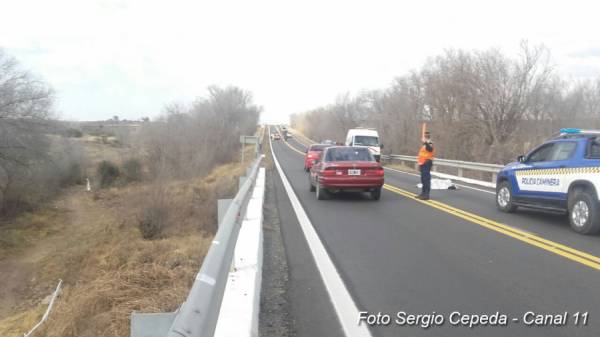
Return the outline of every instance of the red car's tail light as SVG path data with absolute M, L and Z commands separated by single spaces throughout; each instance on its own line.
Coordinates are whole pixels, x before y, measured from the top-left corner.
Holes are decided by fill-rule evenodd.
M 318 159 L 319 157 L 319 152 L 311 151 L 309 153 L 308 151 L 307 157 L 309 158 Z
M 321 171 L 321 175 L 324 176 L 334 176 L 336 175 L 336 171 L 334 170 L 328 169 L 324 169 L 326 170 Z
M 382 168 L 374 168 L 376 169 L 365 170 L 365 175 L 374 176 L 384 176 L 384 169 Z
M 324 176 L 332 176 L 339 175 L 337 172 L 339 171 L 335 169 L 337 168 L 335 167 L 326 167 L 321 171 L 321 175 Z

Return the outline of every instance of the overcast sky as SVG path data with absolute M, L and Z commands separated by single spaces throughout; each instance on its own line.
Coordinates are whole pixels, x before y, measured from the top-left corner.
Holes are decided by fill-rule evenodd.
M 543 43 L 551 50 L 553 62 L 561 75 L 574 78 L 600 76 L 600 9 L 597 1 L 458 1 L 348 1 L 258 1 L 242 0 L 238 1 L 64 0 L 1 0 L 0 23 L 0 46 L 18 59 L 24 67 L 40 75 L 57 90 L 58 108 L 63 118 L 79 120 L 107 119 L 115 115 L 130 119 L 158 115 L 166 102 L 189 102 L 205 93 L 208 85 L 235 85 L 253 92 L 256 103 L 264 107 L 263 121 L 287 121 L 287 115 L 333 102 L 340 93 L 387 87 L 395 77 L 421 66 L 428 57 L 437 55 L 447 48 L 482 49 L 497 47 L 510 55 L 516 55 L 520 40 L 526 39 L 533 44 Z

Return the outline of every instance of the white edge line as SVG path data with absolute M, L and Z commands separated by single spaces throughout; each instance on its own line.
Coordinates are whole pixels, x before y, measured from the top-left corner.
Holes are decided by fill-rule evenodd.
M 495 192 L 482 189 L 473 187 L 467 185 L 459 184 L 455 183 L 455 185 L 465 188 L 470 189 L 477 191 L 495 195 Z M 419 177 L 420 175 L 395 169 L 386 167 L 384 165 L 384 169 L 404 174 L 411 175 Z M 433 176 L 435 172 L 432 172 L 432 174 Z
M 272 156 L 275 164 L 298 220 L 314 259 L 335 310 L 341 326 L 344 332 L 345 336 L 351 337 L 360 336 L 371 337 L 371 334 L 366 325 L 358 325 L 359 311 L 335 266 L 330 258 L 313 226 L 289 182 L 276 157 L 273 149 L 269 131 L 269 139 Z

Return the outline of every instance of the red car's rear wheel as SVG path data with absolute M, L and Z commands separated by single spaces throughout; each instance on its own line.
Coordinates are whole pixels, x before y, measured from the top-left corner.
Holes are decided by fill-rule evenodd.
M 372 199 L 377 201 L 380 200 L 381 194 L 381 187 L 377 188 L 372 191 L 371 192 L 371 197 Z
M 315 187 L 312 182 L 311 176 L 310 175 L 308 176 L 309 188 L 310 192 L 314 192 L 315 191 Z
M 316 196 L 318 200 L 325 200 L 329 198 L 329 194 L 327 190 L 323 188 L 319 187 L 321 186 L 317 184 L 316 189 Z

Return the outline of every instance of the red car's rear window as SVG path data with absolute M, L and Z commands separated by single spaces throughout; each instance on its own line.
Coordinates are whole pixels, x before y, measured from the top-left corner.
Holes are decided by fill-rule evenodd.
M 367 148 L 347 147 L 342 147 L 338 148 L 331 148 L 327 151 L 325 160 L 329 162 L 340 161 L 375 161 L 374 157 L 372 156 L 370 152 Z
M 309 151 L 314 151 L 321 152 L 329 145 L 322 144 L 319 144 L 315 145 L 311 145 L 309 149 Z

